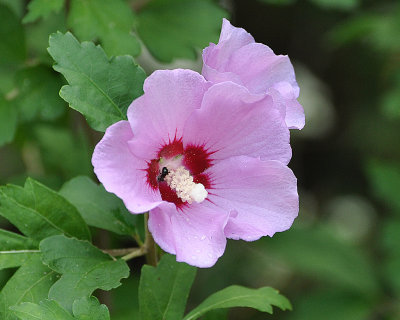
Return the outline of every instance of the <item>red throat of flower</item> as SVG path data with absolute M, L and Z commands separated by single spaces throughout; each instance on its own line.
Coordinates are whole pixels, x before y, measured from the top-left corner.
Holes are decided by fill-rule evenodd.
M 150 187 L 154 190 L 159 190 L 161 197 L 164 201 L 172 202 L 179 208 L 189 204 L 193 201 L 200 202 L 208 195 L 206 190 L 211 188 L 211 180 L 208 174 L 204 173 L 205 170 L 212 166 L 212 161 L 210 158 L 211 153 L 206 150 L 204 146 L 188 145 L 184 149 L 182 139 L 175 139 L 169 142 L 160 148 L 157 158 L 148 162 L 147 175 L 147 181 Z

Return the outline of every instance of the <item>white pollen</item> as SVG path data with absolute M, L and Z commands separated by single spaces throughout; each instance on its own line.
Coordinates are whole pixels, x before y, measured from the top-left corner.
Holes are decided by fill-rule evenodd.
M 187 202 L 190 204 L 194 201 L 200 203 L 205 200 L 208 194 L 204 186 L 200 183 L 195 183 L 189 171 L 182 166 L 179 166 L 176 170 L 168 168 L 168 175 L 164 179 L 171 188 L 174 189 L 178 197 L 182 199 L 182 201 Z
M 198 203 L 200 203 L 205 200 L 206 196 L 207 198 L 208 193 L 205 188 L 202 184 L 199 183 L 194 186 L 190 193 L 191 198 Z

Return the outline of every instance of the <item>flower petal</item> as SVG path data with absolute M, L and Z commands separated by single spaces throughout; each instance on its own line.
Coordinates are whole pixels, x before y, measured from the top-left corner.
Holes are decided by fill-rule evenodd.
M 289 142 L 289 131 L 282 116 L 279 106 L 274 106 L 272 97 L 265 95 L 251 95 L 246 88 L 231 82 L 224 82 L 212 86 L 205 94 L 201 108 L 194 111 L 187 121 L 184 131 L 183 140 L 184 144 L 200 145 L 205 147 L 209 152 L 214 152 L 210 158 L 218 160 L 233 156 L 244 155 L 263 158 L 269 160 L 277 160 L 287 164 L 291 157 L 291 150 Z
M 156 71 L 150 76 L 146 80 L 144 84 L 144 95 L 133 101 L 128 110 L 128 119 L 131 125 L 134 137 L 130 143 L 132 150 L 136 156 L 146 159 L 153 159 L 156 155 L 163 143 L 174 140 L 175 137 L 180 138 L 182 135 L 184 123 L 193 110 L 200 107 L 204 93 L 210 85 L 200 74 L 190 70 L 177 69 L 175 70 L 162 70 Z
M 248 88 L 250 92 L 258 94 L 268 93 L 271 88 L 278 90 L 285 98 L 286 114 L 286 123 L 289 128 L 301 129 L 304 125 L 304 111 L 301 105 L 297 101 L 299 94 L 299 88 L 296 81 L 294 70 L 289 58 L 283 55 L 275 55 L 273 51 L 266 45 L 255 42 L 251 35 L 241 28 L 237 28 L 233 26 L 225 19 L 222 27 L 220 39 L 218 44 L 212 44 L 203 50 L 203 67 L 202 74 L 209 81 L 216 83 L 227 81 L 232 81 Z M 290 89 L 290 97 L 289 99 L 287 89 Z M 284 87 L 280 83 L 285 83 Z
M 213 182 L 213 187 L 210 191 L 209 196 L 210 201 L 223 209 L 232 212 L 225 228 L 225 235 L 229 238 L 251 241 L 256 240 L 263 236 L 271 236 L 276 232 L 287 230 L 292 224 L 298 213 L 298 198 L 296 180 L 295 176 L 288 167 L 277 161 L 267 161 L 243 156 L 230 158 L 220 162 L 205 171 L 210 174 Z
M 98 178 L 103 184 L 107 191 L 114 193 L 123 200 L 128 210 L 134 213 L 141 213 L 149 210 L 159 205 L 162 201 L 159 192 L 153 191 L 148 184 L 145 169 L 147 165 L 145 161 L 134 156 L 131 151 L 128 142 L 134 137 L 128 121 L 120 121 L 111 126 L 107 129 L 103 138 L 97 145 L 93 153 L 92 162 L 96 174 Z
M 174 205 L 170 203 L 163 203 L 158 207 L 150 211 L 149 224 L 149 228 L 157 244 L 164 250 L 172 254 L 176 254 L 177 261 L 184 262 L 197 267 L 212 267 L 218 259 L 223 254 L 226 244 L 226 238 L 224 234 L 224 230 L 228 217 L 228 211 L 225 212 L 204 200 L 201 204 L 193 204 L 183 209 L 178 211 Z

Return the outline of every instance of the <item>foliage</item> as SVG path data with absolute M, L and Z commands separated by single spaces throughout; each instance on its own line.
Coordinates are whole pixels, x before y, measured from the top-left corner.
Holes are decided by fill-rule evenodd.
M 105 320 L 152 319 L 265 319 L 265 313 L 274 313 L 274 319 L 294 320 L 335 319 L 351 320 L 375 318 L 392 320 L 400 318 L 400 237 L 399 201 L 400 175 L 400 152 L 398 146 L 400 110 L 400 67 L 399 56 L 400 6 L 397 1 L 321 0 L 271 0 L 233 1 L 233 6 L 223 8 L 214 0 L 69 0 L 0 0 L 0 248 L 0 320 L 51 319 Z M 229 243 L 227 252 L 213 269 L 197 270 L 164 253 L 157 266 L 143 265 L 144 248 L 148 245 L 144 218 L 129 213 L 121 200 L 95 181 L 90 160 L 94 146 L 108 126 L 126 118 L 126 110 L 131 102 L 142 95 L 144 79 L 154 70 L 154 61 L 167 64 L 184 58 L 192 69 L 203 47 L 218 40 L 222 17 L 228 17 L 228 11 L 233 15 L 232 23 L 252 31 L 257 41 L 264 42 L 278 53 L 287 54 L 293 59 L 307 118 L 306 128 L 317 123 L 326 129 L 326 135 L 303 137 L 293 134 L 297 151 L 290 165 L 298 174 L 302 202 L 299 216 L 293 229 L 253 243 Z M 297 61 L 309 69 L 321 86 L 321 93 L 332 106 L 332 125 L 322 115 L 323 105 L 307 110 L 313 99 Z M 365 207 L 334 207 L 338 197 L 354 194 L 364 200 Z M 352 224 L 350 217 L 358 216 L 360 224 Z

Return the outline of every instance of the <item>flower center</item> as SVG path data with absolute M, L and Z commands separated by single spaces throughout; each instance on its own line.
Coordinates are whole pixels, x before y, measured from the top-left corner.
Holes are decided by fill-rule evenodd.
M 205 200 L 208 194 L 203 184 L 194 182 L 192 177 L 189 171 L 182 166 L 180 166 L 176 169 L 167 169 L 168 173 L 164 178 L 168 185 L 175 191 L 177 195 L 183 202 L 187 202 L 190 204 L 194 201 L 200 203 Z
M 208 190 L 212 188 L 212 180 L 206 170 L 213 165 L 210 156 L 213 153 L 207 151 L 203 145 L 188 145 L 184 147 L 181 139 L 175 139 L 170 141 L 161 147 L 156 158 L 148 162 L 147 173 L 147 184 L 155 191 L 159 191 L 163 200 L 174 203 L 179 209 L 194 202 L 200 203 L 206 199 L 208 195 Z

